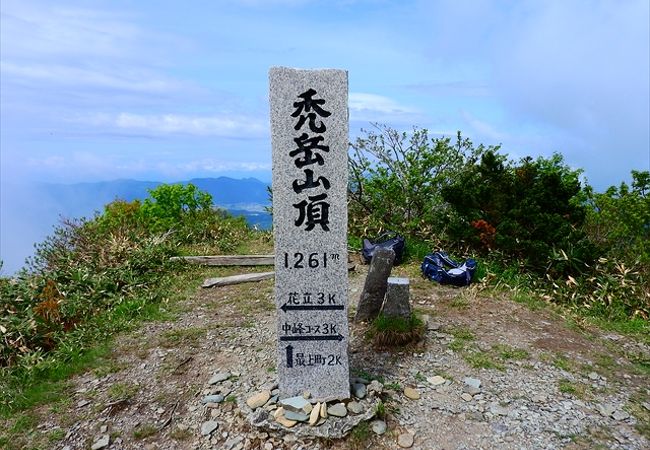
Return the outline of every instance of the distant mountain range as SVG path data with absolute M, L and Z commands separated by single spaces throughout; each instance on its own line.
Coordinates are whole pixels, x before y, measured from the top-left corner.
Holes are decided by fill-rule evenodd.
M 129 180 L 114 180 L 110 181 L 67 184 L 41 183 L 26 185 L 5 187 L 1 193 L 2 214 L 0 218 L 0 258 L 4 261 L 3 274 L 12 273 L 22 266 L 25 257 L 30 256 L 34 244 L 41 241 L 50 233 L 61 217 L 68 218 L 91 217 L 97 212 L 101 212 L 105 205 L 117 199 L 129 201 L 148 198 L 148 190 L 160 186 L 161 182 Z M 225 209 L 234 215 L 243 215 L 250 225 L 265 229 L 270 228 L 272 221 L 270 214 L 263 209 L 270 204 L 266 183 L 254 178 L 236 179 L 225 177 L 217 178 L 199 178 L 178 182 L 183 184 L 192 183 L 202 190 L 211 194 L 215 205 Z

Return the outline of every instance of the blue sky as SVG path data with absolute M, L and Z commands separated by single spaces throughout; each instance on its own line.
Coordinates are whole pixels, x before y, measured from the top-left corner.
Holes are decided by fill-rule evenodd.
M 571 166 L 584 168 L 589 181 L 600 189 L 627 179 L 631 169 L 650 170 L 650 4 L 647 0 L 593 1 L 505 1 L 273 0 L 173 1 L 68 1 L 44 2 L 1 0 L 0 110 L 1 184 L 33 180 L 72 182 L 126 178 L 169 181 L 224 175 L 270 180 L 271 154 L 268 109 L 268 68 L 275 65 L 305 68 L 339 67 L 349 71 L 350 88 L 351 138 L 375 121 L 405 130 L 417 125 L 437 134 L 453 136 L 459 129 L 476 143 L 498 144 L 513 157 L 545 155 L 560 151 Z

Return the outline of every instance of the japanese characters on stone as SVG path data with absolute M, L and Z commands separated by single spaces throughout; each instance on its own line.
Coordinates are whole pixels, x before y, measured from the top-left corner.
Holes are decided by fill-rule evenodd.
M 295 225 L 309 231 L 319 225 L 323 231 L 328 231 L 330 205 L 327 199 L 327 192 L 330 188 L 330 181 L 324 176 L 318 174 L 318 167 L 324 165 L 326 156 L 330 149 L 322 135 L 327 129 L 326 123 L 322 120 L 332 114 L 324 108 L 326 101 L 318 96 L 317 91 L 311 88 L 296 96 L 300 99 L 293 103 L 295 110 L 291 116 L 297 119 L 294 129 L 301 134 L 293 139 L 297 147 L 288 153 L 292 157 L 297 168 L 303 169 L 304 179 L 293 180 L 292 187 L 294 192 L 300 196 L 300 201 L 292 205 L 298 210 Z

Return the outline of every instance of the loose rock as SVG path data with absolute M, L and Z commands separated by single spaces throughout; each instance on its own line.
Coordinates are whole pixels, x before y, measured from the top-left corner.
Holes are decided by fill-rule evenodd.
M 412 400 L 416 400 L 420 399 L 420 395 L 419 391 L 415 389 L 410 387 L 406 387 L 404 390 L 404 395 L 408 398 Z
M 403 448 L 409 448 L 413 446 L 414 440 L 414 435 L 410 433 L 404 433 L 399 435 L 398 440 L 398 445 Z
M 381 435 L 385 433 L 387 428 L 386 423 L 382 420 L 374 420 L 371 424 L 372 431 L 377 435 Z
M 203 404 L 214 403 L 220 403 L 224 401 L 225 397 L 222 395 L 208 395 L 203 398 L 202 401 Z
M 283 416 L 280 416 L 276 418 L 276 421 L 282 425 L 288 428 L 290 428 L 296 425 L 297 421 L 288 419 L 287 418 Z
M 99 450 L 108 447 L 110 443 L 110 436 L 106 434 L 99 436 L 99 438 L 91 445 L 91 450 Z
M 468 393 L 465 393 L 461 394 L 461 399 L 462 399 L 467 402 L 471 401 L 473 397 Z
M 351 413 L 356 414 L 360 414 L 363 410 L 363 406 L 358 402 L 354 401 L 347 403 L 347 408 Z
M 332 406 L 331 406 L 327 409 L 327 413 L 330 415 L 337 417 L 345 417 L 347 414 L 347 410 L 346 406 L 342 403 L 338 403 Z
M 316 425 L 320 417 L 321 404 L 317 403 L 313 408 L 310 415 L 309 420 L 309 424 L 312 426 Z
M 309 417 L 309 416 L 304 413 L 300 412 L 296 412 L 288 410 L 285 410 L 284 415 L 285 419 L 292 420 L 300 422 L 304 422 L 308 421 Z
M 320 406 L 320 417 L 324 419 L 328 418 L 327 407 L 327 405 L 324 401 Z
M 248 398 L 246 402 L 248 406 L 252 409 L 254 409 L 262 406 L 269 400 L 271 396 L 270 391 L 266 390 L 255 394 L 249 398 Z
M 297 396 L 281 400 L 279 402 L 285 409 L 285 410 L 297 412 L 305 412 L 307 405 L 311 405 L 308 400 L 307 400 L 302 396 Z
M 465 377 L 464 380 L 464 382 L 466 385 L 474 387 L 478 389 L 481 387 L 481 381 L 477 379 L 469 377 Z
M 201 434 L 204 436 L 208 436 L 212 434 L 218 427 L 219 426 L 218 422 L 214 421 L 210 420 L 212 421 L 207 421 L 202 424 L 201 429 Z
M 365 397 L 367 392 L 365 384 L 360 383 L 356 383 L 352 385 L 352 394 L 356 397 L 360 399 L 366 398 Z
M 436 376 L 430 377 L 427 378 L 427 381 L 434 386 L 437 386 L 445 383 L 445 381 L 446 381 L 444 377 L 437 375 Z
M 228 372 L 220 372 L 215 374 L 211 377 L 211 378 L 208 383 L 212 385 L 222 382 L 230 378 L 231 374 Z

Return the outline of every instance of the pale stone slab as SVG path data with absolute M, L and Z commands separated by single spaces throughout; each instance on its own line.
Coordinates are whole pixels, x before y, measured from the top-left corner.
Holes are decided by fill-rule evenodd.
M 400 277 L 388 277 L 387 284 L 386 296 L 382 306 L 382 314 L 387 317 L 394 317 L 409 318 L 411 315 L 410 296 L 409 287 L 409 279 Z
M 329 69 L 323 70 L 303 70 L 275 67 L 270 70 L 270 97 L 273 162 L 273 223 L 275 243 L 275 293 L 278 318 L 278 345 L 277 349 L 279 386 L 281 398 L 309 391 L 315 400 L 320 401 L 349 398 L 349 387 L 347 301 L 347 219 L 348 79 L 346 71 Z
M 365 321 L 375 319 L 380 312 L 387 288 L 387 280 L 392 269 L 395 257 L 395 253 L 392 249 L 379 247 L 375 252 L 371 261 L 369 269 L 360 298 L 355 317 L 355 321 Z

